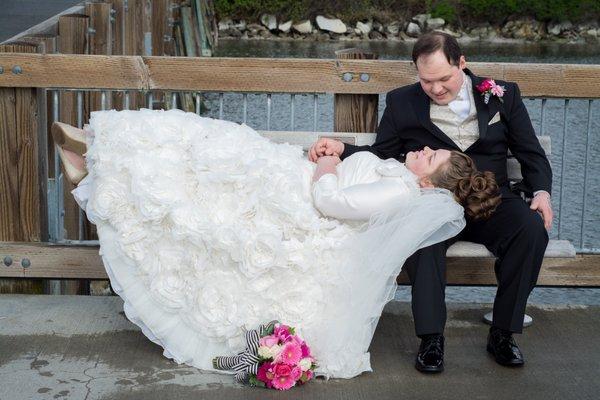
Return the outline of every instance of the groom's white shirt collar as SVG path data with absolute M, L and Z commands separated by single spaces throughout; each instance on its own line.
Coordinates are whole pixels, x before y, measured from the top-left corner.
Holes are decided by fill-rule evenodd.
M 456 98 L 448 103 L 448 107 L 458 116 L 461 122 L 465 120 L 468 116 L 471 108 L 469 92 L 471 89 L 472 82 L 470 77 L 461 70 L 463 77 L 463 82 L 459 91 Z

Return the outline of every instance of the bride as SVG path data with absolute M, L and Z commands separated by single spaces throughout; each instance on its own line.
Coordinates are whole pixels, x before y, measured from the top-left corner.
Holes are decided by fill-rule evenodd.
M 143 110 L 135 111 L 95 111 L 83 131 L 57 122 L 52 129 L 67 178 L 78 185 L 71 193 L 97 229 L 101 255 L 113 289 L 124 301 L 125 314 L 149 339 L 163 347 L 165 357 L 205 370 L 225 372 L 213 369 L 212 358 L 218 355 L 232 355 L 244 349 L 243 331 L 275 319 L 296 327 L 297 333 L 308 343 L 317 362 L 316 376 L 350 378 L 371 369 L 368 349 L 384 305 L 394 297 L 397 276 L 405 259 L 416 250 L 455 236 L 465 226 L 464 213 L 475 219 L 489 217 L 500 200 L 492 173 L 477 171 L 471 159 L 461 153 L 429 149 L 408 153 L 405 165 L 394 159 L 382 160 L 367 152 L 356 153 L 341 162 L 335 154 L 312 163 L 298 146 L 273 143 L 246 125 L 203 117 L 178 110 Z

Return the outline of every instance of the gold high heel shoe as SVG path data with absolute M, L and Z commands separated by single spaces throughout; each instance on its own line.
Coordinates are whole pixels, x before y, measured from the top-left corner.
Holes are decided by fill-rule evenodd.
M 71 160 L 63 148 L 60 145 L 58 148 L 58 153 L 63 167 L 63 171 L 67 179 L 74 185 L 78 185 L 79 183 L 88 173 L 88 172 L 84 165 L 83 169 L 76 166 Z M 76 153 L 74 156 L 77 157 Z
M 85 161 L 83 166 L 78 166 L 78 161 L 77 157 L 82 157 L 87 153 L 87 148 L 83 131 L 70 125 L 59 122 L 53 122 L 51 129 L 53 138 L 58 147 L 58 153 L 63 167 L 63 171 L 66 177 L 75 186 L 89 173 L 85 167 Z
M 83 130 L 61 122 L 53 122 L 51 129 L 53 138 L 55 143 L 64 149 L 69 150 L 83 156 L 87 152 L 87 148 L 84 131 Z

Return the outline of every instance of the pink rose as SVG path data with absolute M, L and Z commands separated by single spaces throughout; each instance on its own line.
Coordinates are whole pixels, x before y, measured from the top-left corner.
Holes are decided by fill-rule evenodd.
M 275 378 L 283 376 L 287 376 L 291 374 L 292 369 L 289 365 L 281 363 L 276 363 L 274 369 Z
M 483 93 L 491 89 L 495 84 L 495 82 L 494 81 L 490 79 L 486 79 L 480 84 L 476 86 L 477 90 Z
M 280 325 L 275 327 L 273 335 L 277 337 L 281 340 L 285 342 L 291 335 L 289 330 L 289 326 L 285 325 Z
M 311 379 L 313 377 L 313 373 L 312 370 L 307 370 L 302 373 L 300 380 L 301 383 L 304 383 Z
M 279 343 L 279 338 L 274 335 L 271 335 L 260 338 L 259 343 L 259 345 L 269 347 L 269 348 Z
M 283 364 L 276 364 L 274 369 L 275 377 L 272 381 L 272 385 L 277 389 L 281 390 L 285 390 L 289 389 L 295 385 L 296 379 L 294 379 L 293 369 L 289 365 Z
M 301 349 L 302 355 L 301 353 L 301 358 L 305 358 L 310 356 L 310 349 L 306 344 L 304 341 L 301 345 Z
M 296 381 L 302 376 L 303 372 L 300 367 L 296 367 L 298 366 L 292 368 L 291 375 L 295 382 Z

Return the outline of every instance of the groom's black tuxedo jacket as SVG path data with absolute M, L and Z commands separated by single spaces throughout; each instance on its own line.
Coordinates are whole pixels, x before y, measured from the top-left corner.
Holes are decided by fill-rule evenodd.
M 463 152 L 472 158 L 479 170 L 494 172 L 497 183 L 503 188 L 508 189 L 507 162 L 507 154 L 509 149 L 521 165 L 524 188 L 528 192 L 544 190 L 551 194 L 552 171 L 547 158 L 536 136 L 517 84 L 504 81 L 495 81 L 506 88 L 502 103 L 496 96 L 491 96 L 488 104 L 484 103 L 482 94 L 475 87 L 485 79 L 474 75 L 466 68 L 464 72 L 471 77 L 479 124 L 479 139 Z M 377 130 L 376 142 L 369 146 L 358 146 L 346 144 L 342 159 L 358 151 L 371 151 L 382 159 L 393 158 L 403 161 L 407 152 L 421 149 L 425 146 L 435 149 L 462 150 L 430 120 L 430 99 L 418 83 L 391 90 L 386 97 L 386 107 Z M 501 120 L 488 126 L 489 122 L 498 111 Z

